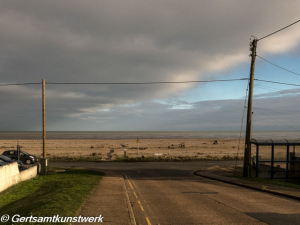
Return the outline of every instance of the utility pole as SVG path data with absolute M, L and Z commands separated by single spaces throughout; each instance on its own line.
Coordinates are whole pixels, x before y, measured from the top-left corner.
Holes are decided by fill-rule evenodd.
M 46 137 L 45 122 L 45 79 L 43 79 L 42 82 L 42 105 L 43 111 L 42 109 L 43 113 L 42 111 L 43 115 L 43 158 L 47 157 L 46 156 L 46 148 L 45 150 L 46 144 Z
M 252 126 L 252 109 L 253 89 L 254 80 L 255 62 L 256 54 L 257 40 L 258 39 L 254 38 L 250 45 L 251 55 L 251 64 L 250 73 L 249 94 L 248 98 L 247 119 L 247 125 L 246 130 L 245 145 L 244 158 L 243 177 L 250 177 L 251 175 L 251 145 L 250 140 L 251 142 Z

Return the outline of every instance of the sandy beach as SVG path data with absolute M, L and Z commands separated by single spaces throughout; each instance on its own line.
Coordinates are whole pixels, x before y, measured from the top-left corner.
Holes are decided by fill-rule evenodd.
M 76 139 L 74 140 L 46 140 L 46 153 L 47 157 L 74 157 L 101 156 L 102 160 L 106 160 L 108 153 L 113 149 L 112 160 L 124 156 L 125 148 L 127 157 L 139 157 L 143 156 L 147 157 L 152 156 L 162 156 L 166 157 L 175 156 L 184 156 L 210 159 L 211 158 L 233 157 L 237 157 L 237 153 L 239 153 L 239 157 L 243 157 L 244 139 L 240 139 L 240 146 L 238 151 L 239 139 L 143 139 L 137 144 L 136 139 L 120 140 L 103 140 L 93 139 L 89 140 Z M 22 150 L 28 152 L 38 157 L 42 157 L 42 140 L 18 140 Z M 16 149 L 17 145 L 17 140 L 0 140 L 0 149 L 1 153 L 6 150 L 12 149 Z

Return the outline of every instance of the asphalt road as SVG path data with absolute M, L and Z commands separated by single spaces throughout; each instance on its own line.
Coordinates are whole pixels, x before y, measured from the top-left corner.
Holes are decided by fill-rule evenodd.
M 158 224 L 164 225 L 169 224 L 242 224 L 300 224 L 300 202 L 289 199 L 268 194 L 196 176 L 191 173 L 204 167 L 219 165 L 229 165 L 235 163 L 229 161 L 215 162 L 201 161 L 199 162 L 167 162 L 135 163 L 54 163 L 53 166 L 69 166 L 91 168 L 119 172 L 126 175 L 126 184 L 134 214 L 137 224 L 151 225 Z

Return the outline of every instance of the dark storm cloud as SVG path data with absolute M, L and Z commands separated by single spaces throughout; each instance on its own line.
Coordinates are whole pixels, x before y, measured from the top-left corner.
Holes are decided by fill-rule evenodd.
M 127 82 L 195 80 L 206 77 L 206 72 L 223 71 L 248 60 L 248 44 L 250 35 L 262 36 L 297 19 L 299 5 L 299 1 L 291 1 L 287 4 L 281 1 L 246 1 L 231 0 L 225 1 L 87 1 L 52 1 L 0 1 L 0 8 L 0 83 L 41 82 L 42 78 L 49 82 Z M 115 112 L 126 104 L 132 104 L 171 97 L 196 86 L 191 84 L 161 85 L 151 86 L 115 86 L 46 85 L 46 91 L 48 123 L 61 125 L 63 121 L 68 121 L 94 114 L 100 116 L 109 112 L 112 119 Z M 41 124 L 37 118 L 41 117 L 39 97 L 41 86 L 17 87 L 1 88 L 1 101 L 4 109 L 1 113 L 2 130 L 25 129 L 36 129 Z M 179 109 L 161 115 L 167 122 L 175 112 L 182 113 Z M 23 114 L 30 118 L 22 125 L 12 118 L 21 118 Z M 135 120 L 133 112 L 129 113 L 135 107 L 128 107 L 127 121 Z M 278 51 L 288 50 L 292 45 L 279 45 Z M 193 119 L 185 122 L 193 128 Z M 287 33 L 291 39 L 290 43 L 294 43 L 295 37 Z M 275 52 L 267 46 L 262 51 Z M 118 125 L 109 124 L 117 130 Z M 153 108 L 148 110 L 150 116 Z M 174 129 L 180 128 L 173 124 Z M 192 114 L 195 109 L 189 109 Z M 8 123 L 4 118 L 10 118 Z
M 225 131 L 239 131 L 243 122 L 243 129 L 245 129 L 246 115 L 246 111 L 243 120 L 244 99 L 234 99 L 224 100 L 204 101 L 193 103 L 186 102 L 181 100 L 172 99 L 164 103 L 146 102 L 135 104 L 128 104 L 118 105 L 108 109 L 86 112 L 77 115 L 72 122 L 73 125 L 88 130 L 91 126 L 98 130 L 122 130 L 126 131 L 145 130 L 157 130 L 161 131 L 172 130 L 198 131 L 196 130 L 209 131 L 214 131 L 218 130 Z M 300 111 L 299 89 L 293 89 L 289 91 L 286 90 L 284 95 L 273 92 L 273 98 L 270 93 L 265 94 L 265 98 L 260 95 L 254 97 L 253 110 L 253 131 L 259 131 L 274 130 L 293 131 L 297 130 L 299 118 L 298 112 Z M 190 106 L 190 108 L 185 108 L 181 106 Z M 292 108 L 290 102 L 294 103 Z

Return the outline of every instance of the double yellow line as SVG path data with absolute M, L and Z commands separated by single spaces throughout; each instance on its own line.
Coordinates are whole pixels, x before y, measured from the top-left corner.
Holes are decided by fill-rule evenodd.
M 132 184 L 131 184 L 130 180 L 126 174 L 124 174 L 130 186 L 133 191 L 134 194 L 137 199 L 138 199 L 138 196 L 136 194 Z M 139 200 L 137 201 L 142 211 L 144 212 L 144 209 L 140 201 Z M 146 217 L 147 224 L 150 225 L 151 225 L 151 223 L 148 217 Z M 135 187 L 137 188 L 136 185 Z

